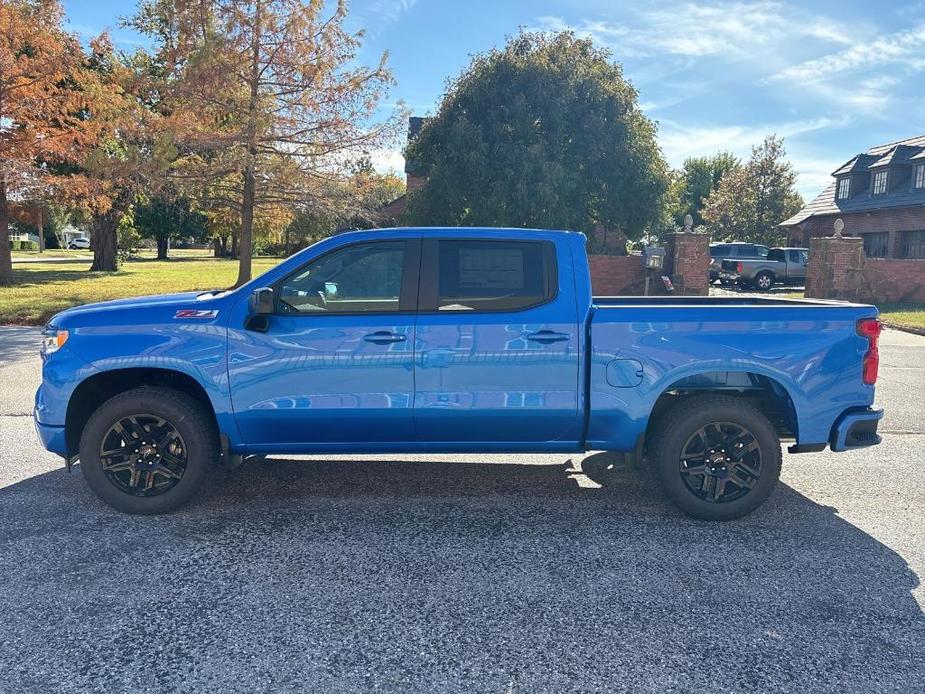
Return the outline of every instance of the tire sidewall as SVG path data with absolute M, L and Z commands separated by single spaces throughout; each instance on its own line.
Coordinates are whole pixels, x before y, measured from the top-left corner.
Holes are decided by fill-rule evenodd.
M 186 503 L 198 488 L 206 472 L 214 450 L 209 438 L 214 433 L 203 428 L 196 411 L 198 404 L 188 398 L 168 395 L 157 389 L 152 388 L 133 391 L 116 396 L 104 403 L 90 418 L 81 436 L 80 445 L 80 466 L 85 479 L 93 491 L 108 504 L 121 511 L 134 514 L 153 514 L 169 512 Z M 140 414 L 154 415 L 171 423 L 183 439 L 187 450 L 187 466 L 181 479 L 169 490 L 154 497 L 136 497 L 122 491 L 109 480 L 103 470 L 99 455 L 100 445 L 103 438 L 117 419 Z
M 771 289 L 774 283 L 774 277 L 768 273 L 759 273 L 755 280 L 755 286 L 759 289 L 763 291 L 767 291 Z M 762 286 L 761 281 L 762 277 L 767 278 L 768 282 L 767 286 Z
M 660 427 L 656 447 L 655 472 L 664 491 L 681 510 L 695 517 L 710 520 L 730 520 L 750 513 L 760 506 L 773 491 L 779 478 L 781 463 L 780 441 L 770 422 L 758 411 L 734 402 L 704 403 L 704 407 L 685 411 L 677 418 L 670 420 L 670 427 Z M 679 466 L 681 452 L 691 435 L 702 426 L 716 422 L 728 422 L 741 425 L 750 431 L 757 439 L 761 454 L 761 473 L 757 483 L 748 494 L 737 500 L 725 503 L 712 503 L 699 498 L 685 485 Z

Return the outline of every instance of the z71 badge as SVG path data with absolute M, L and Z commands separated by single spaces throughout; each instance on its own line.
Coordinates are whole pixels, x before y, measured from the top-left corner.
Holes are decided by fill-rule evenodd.
M 209 319 L 217 317 L 219 310 L 207 310 L 185 309 L 181 309 L 176 312 L 175 319 Z

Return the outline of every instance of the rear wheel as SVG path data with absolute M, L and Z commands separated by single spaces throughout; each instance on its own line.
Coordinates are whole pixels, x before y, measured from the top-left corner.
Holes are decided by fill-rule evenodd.
M 773 287 L 774 281 L 774 275 L 768 272 L 761 272 L 755 277 L 754 284 L 756 288 L 762 291 L 768 291 Z
M 780 475 L 781 457 L 779 437 L 768 419 L 753 406 L 736 398 L 725 396 L 703 396 L 686 400 L 668 410 L 660 419 L 652 433 L 651 458 L 659 482 L 668 497 L 685 513 L 698 518 L 710 520 L 730 520 L 750 513 L 763 503 L 773 491 Z
M 198 488 L 209 466 L 219 458 L 219 444 L 213 421 L 199 402 L 184 393 L 167 388 L 141 387 L 115 396 L 103 404 L 90 418 L 81 436 L 80 447 L 81 469 L 90 487 L 103 501 L 123 512 L 137 514 L 154 514 L 172 511 L 188 501 Z

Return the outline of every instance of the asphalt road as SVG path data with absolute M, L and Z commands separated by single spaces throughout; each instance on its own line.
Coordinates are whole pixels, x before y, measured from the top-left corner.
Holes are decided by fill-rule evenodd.
M 782 485 L 764 507 L 746 519 L 722 525 L 683 518 L 661 498 L 644 471 L 608 466 L 606 456 L 369 456 L 267 461 L 216 477 L 195 504 L 172 516 L 143 518 L 120 515 L 95 500 L 83 482 L 37 445 L 28 412 L 39 374 L 34 329 L 0 329 L 0 692 L 260 691 L 551 692 L 925 692 L 925 588 L 919 583 L 925 569 L 925 339 L 889 331 L 883 337 L 880 402 L 888 408 L 882 446 L 862 453 L 794 455 L 785 461 Z

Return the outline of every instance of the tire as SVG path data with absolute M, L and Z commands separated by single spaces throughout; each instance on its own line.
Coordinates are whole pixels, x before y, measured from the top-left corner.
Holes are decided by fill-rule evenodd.
M 686 399 L 668 410 L 657 421 L 651 434 L 650 461 L 661 487 L 670 500 L 685 513 L 699 519 L 720 521 L 731 520 L 749 514 L 761 505 L 772 493 L 780 476 L 781 460 L 780 440 L 774 428 L 766 417 L 752 405 L 738 398 L 720 395 L 705 395 Z M 710 453 L 718 437 L 727 434 L 743 444 L 724 442 L 716 453 Z M 700 442 L 713 439 L 709 448 L 704 447 L 704 464 L 699 466 L 698 449 Z M 736 432 L 736 428 L 744 430 L 752 439 Z M 711 499 L 720 488 L 723 494 L 717 499 Z M 703 467 L 703 474 L 697 472 L 698 467 Z M 740 451 L 737 455 L 726 448 Z M 682 463 L 682 455 L 689 459 Z
M 756 288 L 761 291 L 770 291 L 774 284 L 775 279 L 773 274 L 769 272 L 763 271 L 757 274 L 753 282 L 753 283 Z
M 184 393 L 169 388 L 145 386 L 121 393 L 108 400 L 92 414 L 81 435 L 79 457 L 84 478 L 97 496 L 112 507 L 129 514 L 159 514 L 173 511 L 189 501 L 199 487 L 210 465 L 218 462 L 220 447 L 214 422 L 201 403 Z M 112 456 L 103 456 L 105 444 L 111 450 L 123 451 Z M 148 480 L 154 480 L 142 491 Z

